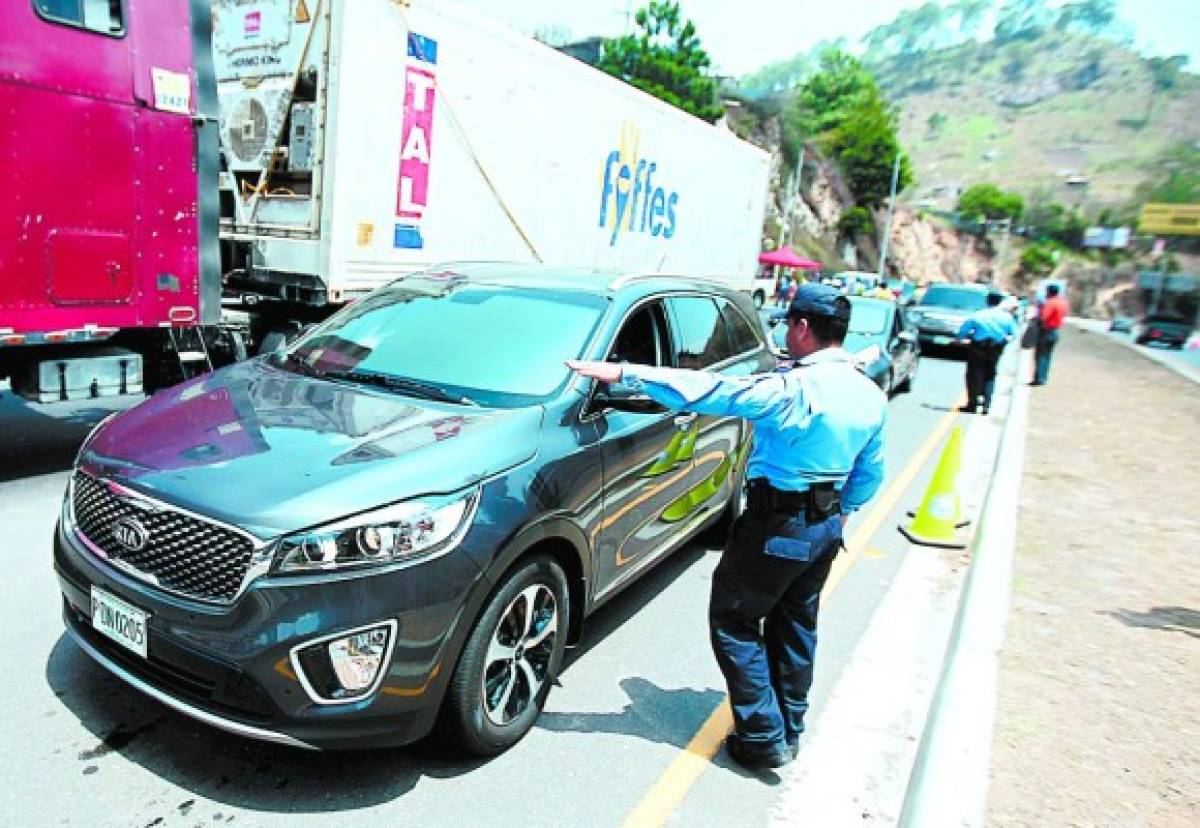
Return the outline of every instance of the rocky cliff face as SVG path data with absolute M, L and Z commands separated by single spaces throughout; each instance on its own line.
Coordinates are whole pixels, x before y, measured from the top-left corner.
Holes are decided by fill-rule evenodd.
M 932 219 L 920 217 L 905 205 L 898 205 L 894 219 L 888 255 L 890 271 L 916 282 L 971 282 L 980 281 L 999 282 L 1002 287 L 1011 290 L 1007 278 L 997 272 L 997 264 L 992 245 L 987 241 L 970 234 L 961 233 Z M 886 220 L 886 211 L 880 211 L 877 221 L 882 225 Z
M 865 234 L 850 239 L 839 232 L 838 225 L 843 215 L 856 204 L 835 163 L 824 157 L 811 142 L 805 149 L 799 198 L 793 199 L 788 211 L 791 227 L 785 233 L 793 248 L 824 263 L 831 270 L 854 268 L 872 270 L 878 266 L 879 255 L 877 235 Z M 896 210 L 889 246 L 888 272 L 921 283 L 933 281 L 972 281 L 993 277 L 993 252 L 989 243 L 920 216 L 901 203 Z M 777 243 L 785 218 L 786 191 L 794 182 L 792 171 L 784 164 L 778 118 L 760 119 L 735 108 L 730 114 L 727 126 L 741 137 L 766 150 L 771 156 L 770 192 L 763 237 Z M 886 209 L 873 213 L 878 234 L 886 224 Z M 852 261 L 846 261 L 843 255 L 847 248 L 853 251 Z

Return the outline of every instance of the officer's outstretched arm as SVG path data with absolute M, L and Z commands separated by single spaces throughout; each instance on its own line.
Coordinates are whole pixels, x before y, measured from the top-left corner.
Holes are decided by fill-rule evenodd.
M 880 423 L 879 428 L 859 454 L 843 488 L 841 500 L 843 514 L 856 511 L 868 502 L 877 492 L 883 480 L 885 471 L 885 459 L 883 441 L 884 422 Z
M 728 377 L 706 371 L 660 368 L 641 365 L 582 362 L 570 361 L 567 365 L 582 375 L 610 383 L 620 381 L 629 388 L 640 391 L 668 408 L 720 416 L 734 416 L 752 420 L 782 415 L 789 407 L 801 404 L 801 390 L 798 383 L 788 381 L 785 375 L 773 374 L 744 377 Z

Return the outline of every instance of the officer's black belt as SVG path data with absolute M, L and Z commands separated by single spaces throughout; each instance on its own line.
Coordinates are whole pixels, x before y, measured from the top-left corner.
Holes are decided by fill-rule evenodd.
M 750 512 L 761 515 L 803 515 L 810 521 L 824 520 L 841 511 L 840 493 L 832 482 L 814 483 L 809 489 L 797 492 L 778 489 L 773 486 L 764 478 L 753 478 L 747 482 L 747 507 Z

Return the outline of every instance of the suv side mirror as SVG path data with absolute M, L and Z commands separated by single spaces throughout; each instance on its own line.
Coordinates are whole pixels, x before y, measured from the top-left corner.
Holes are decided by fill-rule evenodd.
M 634 392 L 618 384 L 598 386 L 593 398 L 593 404 L 597 410 L 610 409 L 627 413 L 656 414 L 666 412 L 666 408 L 646 395 Z

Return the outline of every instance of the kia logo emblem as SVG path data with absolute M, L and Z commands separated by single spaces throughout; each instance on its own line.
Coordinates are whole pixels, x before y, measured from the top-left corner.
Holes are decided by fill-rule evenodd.
M 148 541 L 148 532 L 144 526 L 133 517 L 124 517 L 113 523 L 112 534 L 117 543 L 129 551 L 136 552 L 143 550 L 146 546 Z

